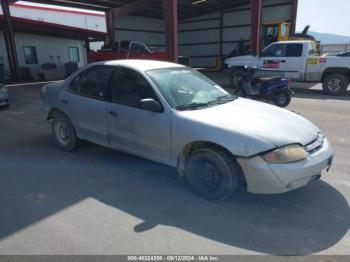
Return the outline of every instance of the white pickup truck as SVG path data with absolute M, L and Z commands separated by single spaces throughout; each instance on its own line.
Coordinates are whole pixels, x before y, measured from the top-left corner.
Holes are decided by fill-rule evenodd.
M 317 56 L 314 42 L 310 41 L 284 41 L 274 43 L 265 48 L 261 53 L 255 56 L 251 55 L 228 58 L 224 61 L 232 77 L 232 84 L 235 85 L 235 80 L 242 72 L 243 66 L 253 66 L 258 68 L 257 77 L 268 77 L 279 76 L 296 81 L 307 82 L 323 83 L 323 88 L 326 93 L 330 95 L 340 95 L 345 93 L 349 85 L 350 79 L 350 57 L 345 57 L 325 55 Z

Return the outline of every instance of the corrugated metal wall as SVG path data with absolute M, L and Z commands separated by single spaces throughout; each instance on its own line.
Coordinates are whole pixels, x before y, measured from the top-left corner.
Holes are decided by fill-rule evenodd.
M 180 55 L 190 56 L 192 65 L 196 67 L 212 67 L 214 58 L 220 55 L 221 47 L 223 55 L 229 54 L 240 39 L 249 41 L 250 35 L 250 6 L 246 6 L 237 9 L 224 12 L 221 20 L 221 14 L 218 12 L 190 19 L 179 23 L 179 35 Z M 40 36 L 36 36 L 23 34 L 16 34 L 17 46 L 20 65 L 24 65 L 23 46 L 28 45 L 36 46 L 40 64 L 50 62 L 61 64 L 69 61 L 68 52 L 68 46 L 78 46 L 80 50 L 81 65 L 85 63 L 85 53 L 82 41 Z M 150 45 L 165 47 L 165 42 L 164 23 L 162 19 L 156 19 L 132 16 L 119 16 L 114 23 L 116 40 L 133 40 L 143 42 Z M 292 15 L 291 0 L 264 0 L 263 18 L 263 22 L 275 20 L 290 20 Z M 96 30 L 96 24 L 100 30 L 104 31 L 104 17 L 92 17 L 88 19 L 83 15 L 75 15 L 78 16 L 74 20 L 75 25 Z M 0 54 L 4 59 L 7 70 L 8 70 L 6 51 L 3 40 L 2 34 L 0 34 Z M 48 22 L 65 22 L 64 14 L 50 14 Z M 29 65 L 34 73 L 38 71 L 38 65 Z M 43 15 L 39 9 L 31 14 L 40 17 Z M 223 39 L 222 46 L 220 41 L 221 21 L 223 25 L 222 32 Z M 21 12 L 21 10 L 12 10 L 15 12 Z M 22 14 L 21 17 L 29 15 Z
M 179 23 L 179 42 L 180 46 L 179 50 L 180 54 L 191 57 L 191 65 L 195 67 L 204 67 L 213 66 L 213 58 L 220 53 L 220 12 L 210 14 L 193 18 Z
M 126 40 L 130 40 L 142 42 L 148 45 L 159 46 L 165 47 L 165 32 L 163 20 L 159 19 L 155 19 L 135 16 L 120 16 L 115 19 L 114 29 L 116 41 Z
M 34 78 L 37 78 L 37 75 L 41 69 L 41 65 L 45 63 L 54 63 L 63 68 L 64 63 L 70 62 L 69 51 L 69 47 L 79 47 L 79 59 L 80 57 L 79 67 L 83 66 L 87 63 L 86 60 L 86 52 L 84 46 L 85 42 L 80 40 L 67 39 L 61 38 L 44 36 L 27 34 L 21 33 L 15 33 L 16 45 L 19 63 L 19 67 L 29 67 Z M 36 49 L 38 61 L 38 64 L 29 65 L 25 64 L 25 60 L 23 52 L 23 46 L 34 46 Z M 9 71 L 9 67 L 7 58 L 6 49 L 2 32 L 0 30 L 0 57 L 4 57 L 5 67 L 6 70 Z
M 220 56 L 221 47 L 223 55 L 228 55 L 233 49 L 239 40 L 243 39 L 248 42 L 250 38 L 250 31 L 251 15 L 250 6 L 245 6 L 232 10 L 225 10 L 221 19 L 221 13 L 217 12 L 193 18 L 179 22 L 179 51 L 180 55 L 191 56 L 191 64 L 195 67 L 212 67 L 214 62 L 214 58 Z M 115 19 L 115 35 L 117 40 L 133 40 L 142 42 L 151 45 L 165 46 L 165 42 L 164 25 L 163 20 L 139 17 L 127 16 L 122 16 Z M 263 22 L 278 20 L 283 20 L 290 21 L 292 17 L 292 5 L 291 0 L 264 0 L 263 17 Z M 223 24 L 222 31 L 222 48 L 220 39 L 221 23 Z
M 221 16 L 219 12 L 218 12 L 180 22 L 180 50 L 186 55 L 191 56 L 191 64 L 196 67 L 212 67 L 214 64 L 214 58 L 220 56 L 220 32 Z M 223 12 L 223 33 L 222 31 L 223 38 L 222 49 L 223 55 L 228 55 L 233 49 L 237 43 L 242 39 L 249 43 L 251 26 L 251 15 L 250 6 L 245 6 L 232 10 Z M 263 17 L 263 22 L 278 20 L 290 21 L 292 17 L 292 8 L 290 0 L 264 0 Z

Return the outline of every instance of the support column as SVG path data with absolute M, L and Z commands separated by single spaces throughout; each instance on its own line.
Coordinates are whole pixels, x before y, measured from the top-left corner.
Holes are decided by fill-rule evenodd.
M 178 23 L 177 0 L 163 0 L 163 10 L 165 27 L 166 41 L 168 60 L 177 63 L 178 61 Z
M 295 34 L 296 28 L 297 17 L 298 5 L 298 0 L 292 0 L 292 16 L 290 30 L 290 35 Z
M 107 11 L 106 14 L 107 31 L 108 35 L 108 43 L 110 43 L 112 49 L 114 46 L 115 41 L 114 24 L 114 15 L 113 11 Z
M 262 18 L 262 0 L 251 0 L 251 50 L 252 52 L 259 53 L 261 46 L 261 38 Z
M 224 53 L 223 55 L 223 49 L 224 33 L 223 35 L 224 27 L 224 14 L 222 10 L 220 13 L 220 46 L 219 50 L 220 54 L 220 57 L 223 57 Z
M 0 0 L 2 9 L 3 10 L 4 20 L 4 31 L 3 29 L 5 43 L 6 45 L 7 53 L 9 64 L 10 69 L 13 81 L 14 80 L 18 80 L 19 78 L 19 71 L 18 60 L 15 41 L 12 24 L 11 20 L 11 16 L 9 6 L 9 1 L 7 0 Z

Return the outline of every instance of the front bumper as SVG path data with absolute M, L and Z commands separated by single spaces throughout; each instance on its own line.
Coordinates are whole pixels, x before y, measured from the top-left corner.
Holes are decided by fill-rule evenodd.
M 284 193 L 307 185 L 312 180 L 318 179 L 323 171 L 328 169 L 332 163 L 334 152 L 327 139 L 325 139 L 322 148 L 313 153 L 308 155 L 307 159 L 298 162 L 285 164 L 272 164 L 265 161 L 260 155 L 249 159 L 241 158 L 237 159 L 244 173 L 246 179 L 248 192 L 262 194 L 275 194 Z

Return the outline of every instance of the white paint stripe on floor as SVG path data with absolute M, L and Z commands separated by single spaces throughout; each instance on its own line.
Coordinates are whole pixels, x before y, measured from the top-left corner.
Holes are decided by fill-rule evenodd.
M 63 80 L 57 80 L 59 81 L 54 81 L 38 82 L 24 83 L 14 84 L 6 85 L 6 87 L 11 87 L 22 86 L 42 84 L 46 84 L 58 82 Z

